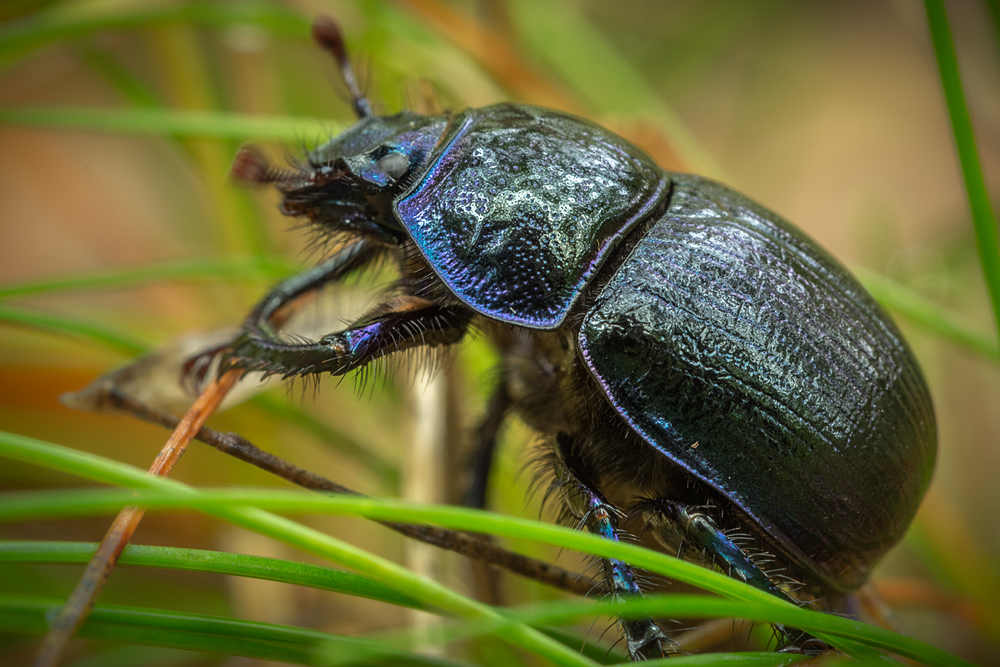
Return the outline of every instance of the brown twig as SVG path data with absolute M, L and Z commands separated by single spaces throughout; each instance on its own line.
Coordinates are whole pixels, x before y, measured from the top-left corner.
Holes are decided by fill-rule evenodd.
M 84 573 L 71 595 L 63 606 L 44 639 L 34 662 L 34 667 L 55 667 L 69 641 L 87 618 L 103 586 L 143 517 L 145 509 L 129 505 L 120 512 L 85 569 Z M 148 475 L 166 476 L 183 454 L 189 444 L 242 374 L 242 370 L 231 370 L 207 387 L 176 426 L 172 434 L 149 468 Z
M 408 537 L 476 559 L 556 588 L 582 595 L 592 594 L 595 590 L 589 578 L 546 562 L 508 551 L 477 535 L 432 526 L 380 521 L 385 526 Z M 222 452 L 304 488 L 319 491 L 361 496 L 362 494 L 317 474 L 299 467 L 275 455 L 260 449 L 238 434 L 220 432 L 208 427 L 200 427 L 194 438 Z M 167 428 L 174 428 L 178 419 L 127 396 L 113 386 L 100 387 L 100 396 L 92 407 L 96 409 L 114 409 Z

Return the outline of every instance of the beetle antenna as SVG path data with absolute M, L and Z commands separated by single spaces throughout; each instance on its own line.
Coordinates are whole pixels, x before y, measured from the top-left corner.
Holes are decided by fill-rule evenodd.
M 355 113 L 360 120 L 373 115 L 370 103 L 361 91 L 347 52 L 342 33 L 337 23 L 327 15 L 319 15 L 313 23 L 312 32 L 313 37 L 320 46 L 333 54 L 340 68 L 342 78 L 351 95 Z
M 230 169 L 230 176 L 237 183 L 248 186 L 260 186 L 268 184 L 286 185 L 301 179 L 299 173 L 293 170 L 276 168 L 272 167 L 267 157 L 260 148 L 252 144 L 244 144 L 237 153 Z

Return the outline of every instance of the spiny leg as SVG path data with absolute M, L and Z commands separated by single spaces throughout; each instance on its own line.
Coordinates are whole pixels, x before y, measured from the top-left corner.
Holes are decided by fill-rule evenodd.
M 569 511 L 579 519 L 579 527 L 584 527 L 590 532 L 612 541 L 620 541 L 618 519 L 622 514 L 618 509 L 606 501 L 594 484 L 590 482 L 583 466 L 579 464 L 571 437 L 564 433 L 560 433 L 555 437 L 559 455 L 556 472 L 557 483 L 567 491 L 565 498 Z M 666 656 L 663 645 L 671 642 L 651 619 L 627 620 L 621 619 L 619 624 L 627 644 L 628 651 L 633 660 L 643 660 Z M 614 597 L 643 595 L 631 566 L 617 559 L 606 558 L 602 560 L 608 593 Z
M 719 527 L 715 519 L 705 511 L 705 506 L 691 506 L 681 502 L 660 498 L 642 504 L 642 510 L 646 516 L 649 524 L 662 532 L 667 543 L 671 543 L 678 534 L 683 541 L 705 552 L 731 576 L 738 577 L 752 586 L 793 604 L 799 603 L 781 588 L 769 574 L 762 569 L 763 562 L 759 555 L 755 556 L 739 545 L 723 530 Z M 828 648 L 825 643 L 802 631 L 777 625 L 776 630 L 787 639 L 789 646 L 810 653 Z
M 261 330 L 243 332 L 223 354 L 222 369 L 241 368 L 251 371 L 261 371 L 268 375 L 280 375 L 285 378 L 322 373 L 341 375 L 364 366 L 388 354 L 409 349 L 454 344 L 463 337 L 471 316 L 469 310 L 459 306 L 441 306 L 413 296 L 400 296 L 382 304 L 345 330 L 323 336 L 319 341 L 289 342 Z
M 341 280 L 348 274 L 364 267 L 374 261 L 383 250 L 379 245 L 367 239 L 360 239 L 340 249 L 309 270 L 286 279 L 271 289 L 255 306 L 244 320 L 240 335 L 233 341 L 204 351 L 186 361 L 183 368 L 183 376 L 197 386 L 204 381 L 214 358 L 221 352 L 230 349 L 242 339 L 252 336 L 271 338 L 275 337 L 276 315 L 281 308 L 310 293 L 321 289 L 329 283 Z
M 304 295 L 322 288 L 328 284 L 343 279 L 346 275 L 362 268 L 371 263 L 380 253 L 381 249 L 379 245 L 369 240 L 359 239 L 333 253 L 311 269 L 286 279 L 271 289 L 255 306 L 245 319 L 242 326 L 244 330 L 262 330 L 268 332 L 272 331 L 270 320 L 277 310 Z

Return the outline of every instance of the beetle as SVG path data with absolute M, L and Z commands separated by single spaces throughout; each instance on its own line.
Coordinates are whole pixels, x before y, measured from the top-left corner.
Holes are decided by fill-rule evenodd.
M 894 323 L 845 268 L 789 222 L 749 199 L 704 177 L 663 171 L 646 153 L 601 126 L 568 114 L 526 105 L 502 104 L 438 115 L 376 115 L 358 85 L 337 26 L 322 17 L 314 25 L 315 40 L 335 55 L 359 121 L 290 168 L 274 168 L 257 148 L 243 147 L 234 161 L 233 175 L 247 185 L 274 185 L 283 196 L 282 213 L 305 218 L 316 231 L 337 240 L 336 249 L 315 267 L 278 285 L 252 310 L 235 340 L 194 357 L 185 365 L 187 376 L 202 380 L 212 364 L 285 377 L 349 373 L 397 351 L 455 345 L 473 328 L 486 334 L 501 353 L 502 372 L 479 438 L 469 503 L 481 507 L 500 422 L 514 413 L 544 438 L 544 464 L 568 519 L 605 539 L 621 540 L 623 519 L 639 517 L 642 529 L 668 549 L 722 570 L 778 597 L 842 613 L 879 559 L 902 538 L 930 482 L 936 455 L 936 425 L 930 395 L 918 364 Z M 376 306 L 346 328 L 313 341 L 284 340 L 268 321 L 283 305 L 384 259 L 396 264 L 400 276 Z M 652 619 L 620 623 L 633 659 L 663 654 L 669 641 Z M 637 576 L 626 562 L 603 560 L 606 588 L 614 595 L 641 595 Z M 790 647 L 809 651 L 823 644 L 801 632 L 781 631 Z

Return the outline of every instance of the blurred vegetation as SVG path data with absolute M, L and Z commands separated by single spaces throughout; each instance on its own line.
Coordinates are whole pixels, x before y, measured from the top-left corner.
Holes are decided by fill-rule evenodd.
M 133 420 L 70 411 L 56 399 L 133 356 L 192 332 L 236 324 L 267 286 L 310 260 L 304 239 L 276 210 L 274 194 L 240 191 L 226 181 L 229 160 L 243 140 L 257 140 L 272 156 L 297 155 L 353 122 L 335 67 L 309 40 L 310 19 L 322 11 L 342 22 L 369 96 L 383 112 L 435 102 L 449 109 L 513 100 L 564 108 L 609 126 L 643 147 L 669 169 L 699 172 L 726 182 L 795 222 L 858 272 L 905 329 L 930 382 L 938 413 L 940 449 L 936 479 L 910 534 L 878 570 L 874 583 L 908 634 L 974 662 L 994 665 L 1000 650 L 1000 409 L 997 337 L 923 6 L 908 2 L 670 1 L 469 0 L 182 2 L 17 1 L 0 9 L 0 428 L 145 469 L 167 434 Z M 329 584 L 329 570 L 300 570 L 296 562 L 331 564 L 199 512 L 151 512 L 134 542 L 171 548 L 157 568 L 123 566 L 113 573 L 91 639 L 76 640 L 65 664 L 236 664 L 220 655 L 154 647 L 172 633 L 177 646 L 307 663 L 369 650 L 346 638 L 388 637 L 404 648 L 378 658 L 392 664 L 439 660 L 504 665 L 532 660 L 491 634 L 448 646 L 441 658 L 419 658 L 401 638 L 400 628 L 434 628 L 407 609 L 409 592 L 358 580 Z M 353 382 L 326 381 L 314 399 L 276 388 L 216 417 L 213 424 L 370 495 L 394 497 L 411 482 L 416 379 L 402 371 L 358 394 Z M 955 0 L 947 8 L 986 184 L 996 198 L 1000 171 L 1000 40 L 995 1 Z M 44 544 L 29 558 L 5 558 L 0 570 L 0 663 L 27 664 L 37 644 L 45 604 L 65 597 L 80 573 L 79 556 L 59 558 Z M 490 386 L 493 352 L 473 340 L 457 353 L 457 371 L 448 375 L 448 410 L 460 415 L 457 433 L 474 424 Z M 502 515 L 537 517 L 538 500 L 526 501 L 529 434 L 515 423 L 507 431 L 490 507 Z M 192 486 L 288 486 L 203 447 L 193 446 L 172 476 Z M 404 561 L 402 538 L 357 517 L 321 515 L 303 522 L 366 553 Z M 0 524 L 3 540 L 98 541 L 109 519 L 78 518 L 65 514 Z M 0 465 L 0 490 L 9 491 L 73 490 L 92 483 L 77 469 L 6 459 Z M 218 575 L 222 566 L 192 563 L 195 548 L 218 552 L 277 558 L 284 583 Z M 505 605 L 562 600 L 562 595 L 512 576 L 499 575 Z M 447 553 L 436 564 L 439 580 L 457 595 L 474 590 L 467 563 Z M 503 543 L 580 570 L 582 560 L 516 532 Z M 371 278 L 349 284 L 336 308 L 374 296 L 379 281 Z M 727 633 L 722 650 L 740 633 L 765 646 L 768 633 L 748 627 Z M 223 629 L 217 616 L 281 625 Z M 773 657 L 745 658 L 741 664 L 779 664 Z M 265 567 L 263 561 L 236 559 L 240 568 Z M 593 656 L 601 663 L 614 629 Z

